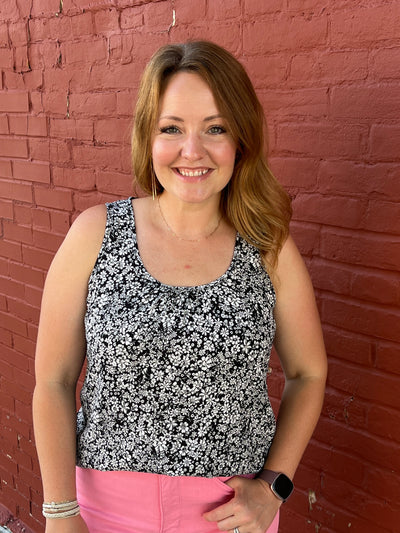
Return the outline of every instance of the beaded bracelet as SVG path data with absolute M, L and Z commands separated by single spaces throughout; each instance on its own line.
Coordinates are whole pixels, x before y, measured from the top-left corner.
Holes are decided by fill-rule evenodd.
M 53 519 L 57 519 L 66 518 L 77 516 L 80 514 L 80 508 L 77 500 L 72 500 L 74 501 L 69 501 L 57 503 L 55 502 L 43 503 L 42 509 L 42 513 L 45 518 Z

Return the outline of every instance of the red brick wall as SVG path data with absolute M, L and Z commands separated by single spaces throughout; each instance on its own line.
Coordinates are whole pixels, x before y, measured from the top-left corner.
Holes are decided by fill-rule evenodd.
M 281 533 L 386 533 L 399 531 L 400 407 L 400 288 L 398 268 L 400 261 L 400 128 L 398 120 L 400 115 L 400 3 L 396 0 L 123 0 L 2 0 L 0 4 L 0 486 L 0 504 L 38 533 L 42 532 L 40 480 L 33 441 L 31 413 L 34 352 L 41 293 L 45 274 L 52 257 L 76 214 L 91 205 L 130 195 L 129 131 L 132 107 L 143 65 L 160 44 L 192 38 L 209 38 L 227 47 L 245 63 L 262 101 L 269 121 L 272 168 L 294 197 L 293 233 L 310 269 L 318 297 L 330 361 L 330 371 L 324 412 L 297 474 L 295 495 L 282 510 Z M 271 383 L 275 397 L 283 385 L 275 360 Z

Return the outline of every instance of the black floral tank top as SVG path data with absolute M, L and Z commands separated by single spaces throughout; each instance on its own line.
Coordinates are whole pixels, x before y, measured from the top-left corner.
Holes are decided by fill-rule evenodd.
M 77 465 L 102 470 L 125 470 L 174 475 L 204 476 L 209 477 L 254 473 L 262 468 L 275 432 L 275 420 L 268 396 L 266 379 L 269 359 L 275 331 L 274 315 L 275 293 L 269 277 L 262 265 L 259 251 L 237 235 L 232 263 L 221 277 L 205 285 L 189 287 L 168 286 L 153 278 L 142 263 L 136 240 L 134 213 L 130 199 L 107 204 L 107 221 L 103 243 L 89 281 L 85 322 L 87 346 L 87 371 L 81 395 L 81 406 L 77 419 Z

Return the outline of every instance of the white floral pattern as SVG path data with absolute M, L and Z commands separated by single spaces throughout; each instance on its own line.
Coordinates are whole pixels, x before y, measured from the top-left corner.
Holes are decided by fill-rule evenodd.
M 232 263 L 225 274 L 209 284 L 192 287 L 178 287 L 162 284 L 151 276 L 142 263 L 137 246 L 134 215 L 131 198 L 107 204 L 107 223 L 103 243 L 89 282 L 85 321 L 87 344 L 87 372 L 81 395 L 82 406 L 77 418 L 77 465 L 102 470 L 127 470 L 163 474 L 213 477 L 256 472 L 262 468 L 275 432 L 275 420 L 268 396 L 266 379 L 269 359 L 275 331 L 274 315 L 275 293 L 269 277 L 262 265 L 259 251 L 237 235 Z

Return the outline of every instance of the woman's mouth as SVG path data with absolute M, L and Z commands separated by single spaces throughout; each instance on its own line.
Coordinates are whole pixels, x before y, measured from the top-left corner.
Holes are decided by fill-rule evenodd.
M 175 168 L 176 173 L 187 181 L 198 181 L 204 178 L 210 173 L 212 169 L 208 168 L 195 169 L 179 168 Z

